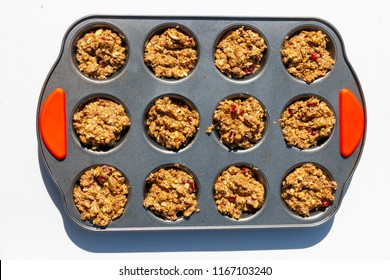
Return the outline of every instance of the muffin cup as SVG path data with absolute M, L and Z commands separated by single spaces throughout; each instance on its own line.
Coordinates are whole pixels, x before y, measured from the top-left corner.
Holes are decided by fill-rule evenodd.
M 214 43 L 213 50 L 214 48 L 213 54 L 213 58 L 215 63 L 216 56 L 215 56 L 218 45 L 223 40 L 233 32 L 242 28 L 246 31 L 251 31 L 259 35 L 264 41 L 265 49 L 261 53 L 262 57 L 257 63 L 260 68 L 254 72 L 253 69 L 247 69 L 251 72 L 248 72 L 243 76 L 239 78 L 235 77 L 230 77 L 224 73 L 216 66 L 216 68 L 220 74 L 221 74 L 226 78 L 233 82 L 245 82 L 258 77 L 263 71 L 266 66 L 269 55 L 269 51 L 268 48 L 269 44 L 266 37 L 264 35 L 260 30 L 252 25 L 244 24 L 235 24 L 230 26 L 226 28 L 222 31 L 220 33 L 217 37 Z
M 124 33 L 122 30 L 112 23 L 102 21 L 91 24 L 87 25 L 80 30 L 74 35 L 74 39 L 72 43 L 72 49 L 71 47 L 73 65 L 75 69 L 83 78 L 90 79 L 93 81 L 103 82 L 108 81 L 108 82 L 114 79 L 121 74 L 121 73 L 126 66 L 128 62 L 130 54 L 129 55 L 130 44 L 126 37 L 123 35 Z M 125 55 L 124 64 L 122 65 L 116 70 L 112 74 L 106 75 L 104 79 L 99 79 L 94 77 L 90 77 L 79 69 L 80 62 L 77 59 L 78 48 L 77 45 L 78 41 L 84 37 L 87 33 L 95 32 L 100 29 L 109 30 L 121 37 L 122 41 L 121 46 L 125 49 L 124 53 Z

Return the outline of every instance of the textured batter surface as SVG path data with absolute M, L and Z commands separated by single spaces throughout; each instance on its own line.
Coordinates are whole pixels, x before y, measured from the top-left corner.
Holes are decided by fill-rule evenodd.
M 221 142 L 231 149 L 240 148 L 249 148 L 260 139 L 261 139 L 265 124 L 265 112 L 258 100 L 252 97 L 244 99 L 226 99 L 220 102 L 214 113 L 213 121 L 214 121 L 213 125 L 208 128 L 205 132 L 210 133 L 215 128 L 219 134 Z
M 143 203 L 145 207 L 164 219 L 173 221 L 177 220 L 180 216 L 188 217 L 195 212 L 199 211 L 196 195 L 197 189 L 193 177 L 185 171 L 175 168 L 162 168 L 157 171 L 149 175 L 146 181 L 147 185 L 147 193 Z
M 315 97 L 311 97 L 311 98 L 294 102 L 286 108 L 281 117 L 280 122 L 284 138 L 288 145 L 302 149 L 306 149 L 311 147 L 317 145 L 318 141 L 322 141 L 329 137 L 336 121 L 333 112 L 326 103 Z
M 79 63 L 79 70 L 89 77 L 103 80 L 117 71 L 125 63 L 126 57 L 126 49 L 123 45 L 123 36 L 116 33 L 108 29 L 98 29 L 98 30 L 85 34 L 77 43 L 77 54 L 76 56 Z
M 172 149 L 177 150 L 187 145 L 194 136 L 198 129 L 199 123 L 199 115 L 196 110 L 191 109 L 185 104 L 175 101 L 168 97 L 163 97 L 165 98 L 158 99 L 153 106 L 149 110 L 146 123 L 149 135 L 158 143 L 168 149 Z
M 197 52 L 195 39 L 179 31 L 179 26 L 175 28 L 169 28 L 159 35 L 154 35 L 146 45 L 144 55 L 144 61 L 153 71 L 157 77 L 174 78 L 178 79 L 188 76 L 189 72 L 194 68 L 197 60 Z
M 281 51 L 283 63 L 285 64 L 289 73 L 303 80 L 309 84 L 319 77 L 325 76 L 332 68 L 334 64 L 334 61 L 327 48 L 328 39 L 325 34 L 320 31 L 307 31 L 303 30 L 297 35 L 290 38 L 286 38 Z
M 331 205 L 335 198 L 333 194 L 337 188 L 337 183 L 329 178 L 325 172 L 311 163 L 307 163 L 297 168 L 285 177 L 282 184 L 281 196 L 291 210 L 300 215 L 305 217 L 309 216 L 310 212 L 324 209 L 330 205 Z
M 229 77 L 236 78 L 241 78 L 247 75 L 258 72 L 260 68 L 260 62 L 267 47 L 263 38 L 257 33 L 251 30 L 241 27 L 229 33 L 218 43 L 215 52 L 215 66 L 223 73 Z
M 239 219 L 243 213 L 252 213 L 258 209 L 263 205 L 265 193 L 265 189 L 261 182 L 255 178 L 253 170 L 247 167 L 231 166 L 218 177 L 214 185 L 214 196 L 216 203 L 219 212 L 232 218 Z
M 93 150 L 107 150 L 113 146 L 121 137 L 123 132 L 129 127 L 130 123 L 129 117 L 127 115 L 123 106 L 107 99 L 97 98 L 87 103 L 82 109 L 73 115 L 73 125 L 77 133 L 82 144 Z
M 81 176 L 79 181 L 75 186 L 73 191 L 74 201 L 81 215 L 81 220 L 88 220 L 98 227 L 105 227 L 113 220 L 122 215 L 127 202 L 127 196 L 129 192 L 129 186 L 126 184 L 124 176 L 114 168 L 110 166 L 103 165 L 92 168 L 88 170 Z

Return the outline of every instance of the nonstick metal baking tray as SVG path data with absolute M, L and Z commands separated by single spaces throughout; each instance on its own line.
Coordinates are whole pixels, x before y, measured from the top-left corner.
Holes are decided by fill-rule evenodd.
M 59 56 L 45 80 L 39 99 L 37 111 L 37 131 L 39 152 L 62 197 L 64 207 L 71 220 L 83 228 L 98 231 L 121 231 L 144 230 L 259 228 L 294 227 L 306 227 L 319 225 L 330 219 L 340 207 L 345 190 L 362 154 L 365 138 L 366 110 L 362 88 L 355 73 L 347 59 L 343 41 L 338 31 L 328 22 L 315 18 L 184 17 L 134 16 L 113 16 L 97 15 L 83 18 L 73 23 L 65 34 Z M 103 164 L 111 165 L 123 173 L 131 185 L 127 205 L 121 217 L 113 221 L 105 228 L 96 227 L 88 221 L 82 221 L 73 199 L 73 188 L 80 175 L 90 167 Z M 168 166 L 178 164 L 192 173 L 197 183 L 199 212 L 188 218 L 172 222 L 161 219 L 143 207 L 146 177 L 160 166 Z M 104 152 L 95 152 L 82 147 L 72 125 L 73 114 L 84 101 L 96 96 L 109 97 L 124 105 L 131 119 L 131 126 L 125 137 L 111 150 Z M 230 150 L 220 142 L 216 131 L 209 135 L 205 131 L 213 123 L 213 112 L 220 101 L 241 94 L 253 96 L 259 100 L 266 110 L 266 127 L 262 139 L 251 148 L 243 150 Z M 317 96 L 328 103 L 335 113 L 336 123 L 330 138 L 319 146 L 308 150 L 301 150 L 287 146 L 282 134 L 279 119 L 284 109 L 292 100 L 309 95 Z M 198 60 L 195 68 L 185 79 L 158 79 L 145 64 L 143 58 L 145 44 L 152 34 L 161 28 L 176 26 L 190 32 L 198 42 Z M 199 132 L 188 146 L 176 152 L 162 148 L 150 138 L 145 128 L 145 115 L 154 100 L 165 95 L 174 96 L 194 105 L 200 116 Z M 254 166 L 263 178 L 266 192 L 264 206 L 253 215 L 245 215 L 238 221 L 221 215 L 217 210 L 213 196 L 213 184 L 219 174 L 229 166 L 233 164 Z M 289 210 L 280 195 L 283 178 L 295 167 L 306 162 L 311 162 L 326 170 L 339 186 L 335 193 L 335 202 L 325 210 L 311 213 L 310 217 L 302 217 Z M 326 33 L 330 41 L 331 53 L 335 61 L 334 67 L 326 76 L 308 84 L 289 75 L 282 61 L 280 51 L 285 37 L 304 29 L 319 29 Z M 75 54 L 75 43 L 84 33 L 100 27 L 107 27 L 124 35 L 128 51 L 127 61 L 120 71 L 103 81 L 88 78 L 78 70 Z M 267 48 L 261 63 L 260 71 L 243 79 L 231 79 L 221 73 L 214 65 L 214 49 L 217 41 L 228 30 L 243 26 L 259 31 L 266 42 Z M 44 141 L 41 122 L 52 122 L 51 139 Z M 53 117 L 42 120 L 42 109 L 46 106 Z M 59 88 L 63 89 L 61 97 L 54 96 Z M 356 120 L 356 111 L 363 117 Z M 349 97 L 342 99 L 346 91 Z

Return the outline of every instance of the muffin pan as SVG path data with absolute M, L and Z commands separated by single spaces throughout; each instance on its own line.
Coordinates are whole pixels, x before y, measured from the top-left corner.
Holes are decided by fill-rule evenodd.
M 75 22 L 66 32 L 59 56 L 44 82 L 37 107 L 37 132 L 40 155 L 61 194 L 66 212 L 75 223 L 86 229 L 100 231 L 247 228 L 306 227 L 318 225 L 330 219 L 340 207 L 347 183 L 353 174 L 362 153 L 365 139 L 366 109 L 362 89 L 356 75 L 347 59 L 341 36 L 333 26 L 324 20 L 313 18 L 170 17 L 102 16 L 89 16 Z M 122 172 L 131 186 L 123 215 L 104 228 L 95 227 L 91 222 L 81 220 L 73 198 L 74 185 L 85 170 L 98 165 L 110 165 Z M 158 168 L 178 165 L 192 174 L 196 183 L 199 212 L 173 222 L 161 219 L 143 207 L 147 176 Z M 123 105 L 131 120 L 130 128 L 122 139 L 112 148 L 107 151 L 91 151 L 81 144 L 73 128 L 72 117 L 82 104 L 95 97 L 109 98 Z M 259 142 L 247 149 L 231 150 L 220 142 L 216 130 L 207 135 L 206 130 L 213 122 L 213 113 L 221 100 L 241 96 L 254 96 L 265 109 L 265 129 Z M 305 150 L 289 147 L 284 141 L 279 120 L 283 111 L 292 101 L 309 96 L 316 96 L 331 106 L 336 118 L 336 123 L 329 138 L 318 146 Z M 176 26 L 196 39 L 198 54 L 197 64 L 188 76 L 180 79 L 157 78 L 144 62 L 144 48 L 148 40 L 156 31 Z M 156 143 L 148 134 L 145 123 L 148 110 L 156 99 L 165 96 L 170 96 L 189 104 L 198 111 L 200 119 L 199 129 L 189 144 L 178 151 L 168 150 Z M 296 167 L 309 161 L 322 169 L 338 184 L 333 203 L 324 210 L 311 213 L 309 217 L 302 217 L 290 211 L 281 198 L 281 187 L 284 177 Z M 335 64 L 327 75 L 308 84 L 290 75 L 282 62 L 280 51 L 285 37 L 304 29 L 311 30 L 320 30 L 327 34 Z M 213 194 L 213 185 L 219 175 L 231 165 L 246 166 L 256 171 L 265 189 L 264 204 L 256 213 L 242 216 L 238 221 L 218 213 Z M 99 28 L 108 28 L 123 35 L 127 51 L 127 60 L 120 70 L 104 80 L 90 79 L 79 71 L 75 57 L 77 40 L 86 33 Z M 227 31 L 242 26 L 260 32 L 267 45 L 259 72 L 240 79 L 228 78 L 214 66 L 214 52 L 217 42 Z

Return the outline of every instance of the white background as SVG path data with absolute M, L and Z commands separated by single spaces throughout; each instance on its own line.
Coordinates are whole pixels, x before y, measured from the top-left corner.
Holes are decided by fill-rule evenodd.
M 256 1 L 106 1 L 50 1 L 0 0 L 0 158 L 1 162 L 0 199 L 0 259 L 12 260 L 29 259 L 116 259 L 144 261 L 153 260 L 221 260 L 247 259 L 254 260 L 321 260 L 325 259 L 374 260 L 390 260 L 389 206 L 390 202 L 390 151 L 389 147 L 390 129 L 388 114 L 390 101 L 389 70 L 390 16 L 386 1 L 284 1 L 278 0 Z M 210 231 L 101 233 L 88 232 L 73 224 L 64 213 L 58 192 L 39 160 L 36 130 L 36 108 L 42 85 L 59 52 L 62 39 L 68 27 L 79 18 L 91 14 L 156 15 L 241 16 L 319 17 L 331 22 L 343 36 L 348 57 L 361 82 L 367 103 L 368 121 L 367 136 L 363 154 L 341 206 L 334 219 L 319 227 L 304 229 L 285 229 Z

